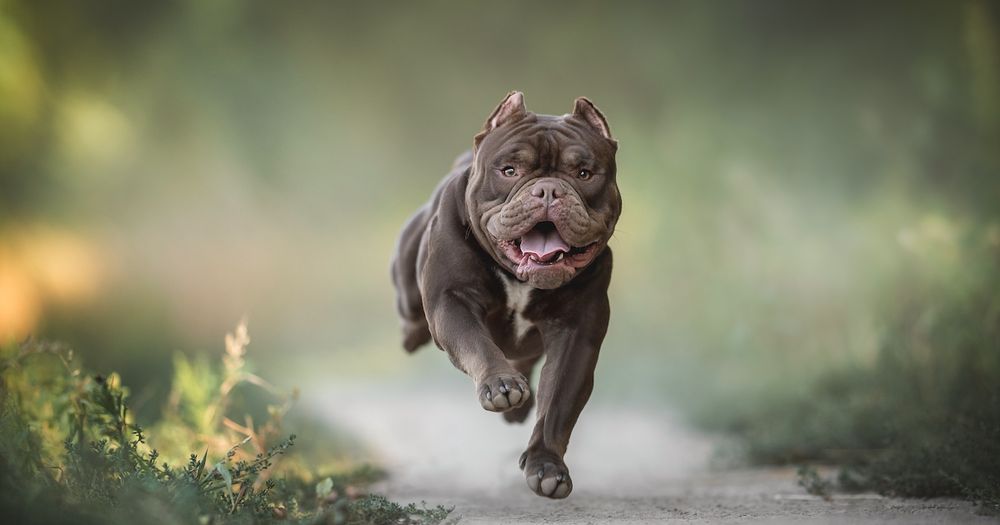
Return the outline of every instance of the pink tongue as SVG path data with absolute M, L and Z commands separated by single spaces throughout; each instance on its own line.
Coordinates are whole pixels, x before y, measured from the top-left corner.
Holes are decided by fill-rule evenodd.
M 565 242 L 554 228 L 542 229 L 536 227 L 525 234 L 521 239 L 520 250 L 526 254 L 535 254 L 539 259 L 546 260 L 560 252 L 569 252 L 570 246 Z

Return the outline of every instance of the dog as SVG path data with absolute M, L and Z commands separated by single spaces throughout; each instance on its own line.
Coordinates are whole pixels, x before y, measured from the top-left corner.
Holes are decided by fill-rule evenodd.
M 507 422 L 523 422 L 537 403 L 536 425 L 519 463 L 530 489 L 544 498 L 566 498 L 574 486 L 563 458 L 574 426 L 592 391 L 598 355 L 609 324 L 610 310 L 607 292 L 612 272 L 612 254 L 608 245 L 620 215 L 623 202 L 615 179 L 617 144 L 601 111 L 585 97 L 576 98 L 572 113 L 559 116 L 537 114 L 526 111 L 522 92 L 509 92 L 473 139 L 473 149 L 459 156 L 430 199 L 403 227 L 391 268 L 403 330 L 403 346 L 409 353 L 432 340 L 447 354 L 454 365 L 474 380 L 479 403 L 487 411 L 502 412 Z M 544 355 L 545 361 L 534 398 L 528 383 L 534 368 Z

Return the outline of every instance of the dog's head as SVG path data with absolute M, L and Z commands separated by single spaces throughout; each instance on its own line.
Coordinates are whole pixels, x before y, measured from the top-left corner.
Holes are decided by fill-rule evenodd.
M 526 111 L 521 92 L 511 92 L 495 109 L 474 141 L 474 158 L 466 195 L 466 203 L 473 233 L 486 251 L 504 268 L 535 288 L 552 289 L 564 285 L 591 263 L 604 248 L 612 234 L 621 211 L 621 198 L 616 182 L 616 141 L 612 139 L 606 119 L 588 98 L 577 98 L 572 113 L 560 116 L 540 115 Z

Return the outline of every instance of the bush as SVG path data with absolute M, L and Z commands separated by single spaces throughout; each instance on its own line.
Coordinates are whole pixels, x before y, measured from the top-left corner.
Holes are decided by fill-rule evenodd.
M 868 367 L 858 365 L 827 374 L 805 396 L 774 399 L 728 422 L 727 428 L 743 438 L 747 455 L 753 463 L 778 464 L 813 462 L 842 465 L 836 484 L 842 490 L 874 490 L 891 495 L 919 497 L 951 496 L 973 500 L 994 511 L 1000 510 L 1000 296 L 1000 273 L 997 269 L 996 234 L 990 229 L 985 244 L 973 236 L 963 258 L 962 273 L 937 286 L 902 273 L 893 302 L 888 305 L 889 318 L 876 361 Z M 804 468 L 801 482 L 806 486 L 816 486 L 822 482 Z
M 83 373 L 70 351 L 58 345 L 28 342 L 5 352 L 0 368 L 0 514 L 17 523 L 268 523 L 273 522 L 367 524 L 399 523 L 404 524 L 438 523 L 447 517 L 449 509 L 397 505 L 380 496 L 364 495 L 361 486 L 380 477 L 380 471 L 367 467 L 333 476 L 304 475 L 300 463 L 285 460 L 297 436 L 280 437 L 282 420 L 295 396 L 282 394 L 247 369 L 244 356 L 248 338 L 243 324 L 227 338 L 227 350 L 221 372 L 206 364 L 192 364 L 179 360 L 172 399 L 162 420 L 151 427 L 169 437 L 163 440 L 170 452 L 163 455 L 143 428 L 136 424 L 127 404 L 128 393 L 117 373 L 104 376 Z M 283 403 L 268 408 L 269 418 L 262 424 L 254 424 L 249 416 L 241 426 L 227 416 L 236 386 L 250 383 L 272 391 Z M 197 447 L 182 463 L 172 459 L 186 438 L 188 450 Z

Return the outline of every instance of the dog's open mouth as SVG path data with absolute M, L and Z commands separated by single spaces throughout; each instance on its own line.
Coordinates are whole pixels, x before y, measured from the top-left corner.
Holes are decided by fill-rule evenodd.
M 521 250 L 522 256 L 527 256 L 532 262 L 544 265 L 554 264 L 563 260 L 565 256 L 583 252 L 585 248 L 575 248 L 570 246 L 560 235 L 555 225 L 551 222 L 545 221 L 537 224 L 519 239 L 515 240 L 515 245 Z
M 544 221 L 538 223 L 519 238 L 500 242 L 500 247 L 508 258 L 517 265 L 517 276 L 524 281 L 529 274 L 537 271 L 561 269 L 572 273 L 588 264 L 596 254 L 600 242 L 595 242 L 582 246 L 572 246 L 561 236 L 555 224 L 549 221 Z

